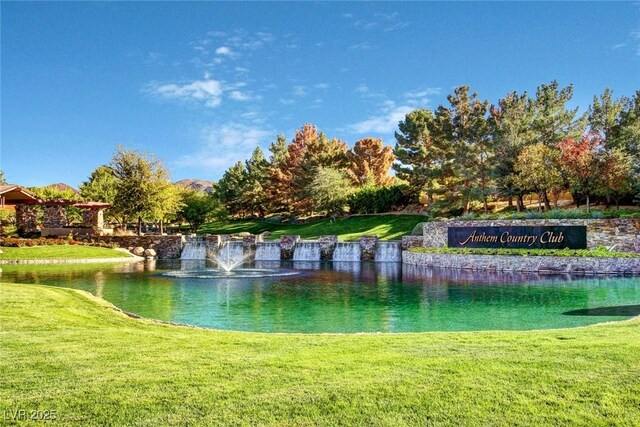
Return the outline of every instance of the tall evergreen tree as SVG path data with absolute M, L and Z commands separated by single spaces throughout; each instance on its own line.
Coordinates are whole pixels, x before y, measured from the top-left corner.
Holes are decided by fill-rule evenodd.
M 231 215 L 238 215 L 243 217 L 247 214 L 243 201 L 243 196 L 245 189 L 245 185 L 247 178 L 247 172 L 243 163 L 239 161 L 232 166 L 224 173 L 222 178 L 218 181 L 216 189 L 216 195 Z
M 508 198 L 508 203 L 511 207 L 513 197 L 517 197 L 517 211 L 524 210 L 523 198 L 524 194 L 524 189 L 518 186 L 517 174 L 515 170 L 516 160 L 525 147 L 535 143 L 535 135 L 532 128 L 533 117 L 532 102 L 525 91 L 521 96 L 516 92 L 511 92 L 498 101 L 498 105 L 490 107 L 490 119 L 495 157 L 495 166 L 494 173 L 496 180 L 498 195 Z
M 269 169 L 269 163 L 266 159 L 260 147 L 256 147 L 252 154 L 251 158 L 245 162 L 246 168 L 246 179 L 243 186 L 243 192 L 241 199 L 244 206 L 251 214 L 256 214 L 261 218 L 265 216 L 267 211 L 268 197 L 265 188 L 267 184 L 267 177 Z
M 419 109 L 407 114 L 404 120 L 398 123 L 399 130 L 395 132 L 396 143 L 393 153 L 396 159 L 393 168 L 398 178 L 408 182 L 411 195 L 416 201 L 422 192 L 426 193 L 431 207 L 434 196 L 438 189 L 438 182 L 442 176 L 442 170 L 446 164 L 445 153 L 442 146 L 438 144 L 438 138 L 434 135 L 435 121 L 433 113 L 429 110 Z
M 471 201 L 475 199 L 483 202 L 485 213 L 488 209 L 488 198 L 491 192 L 491 173 L 493 165 L 493 150 L 489 123 L 487 116 L 489 102 L 486 100 L 482 101 L 477 98 L 477 93 L 470 93 L 470 86 L 460 86 L 454 89 L 454 94 L 447 96 L 451 106 L 450 111 L 451 127 L 450 139 L 455 155 L 455 174 L 458 179 L 457 186 L 462 199 L 462 206 L 465 212 L 469 212 Z

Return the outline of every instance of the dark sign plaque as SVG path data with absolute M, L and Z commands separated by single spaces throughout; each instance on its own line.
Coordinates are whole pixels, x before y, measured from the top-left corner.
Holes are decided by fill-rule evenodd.
M 448 227 L 448 247 L 489 248 L 511 248 L 560 249 L 564 248 L 575 249 L 586 249 L 586 226 L 485 226 L 481 227 Z

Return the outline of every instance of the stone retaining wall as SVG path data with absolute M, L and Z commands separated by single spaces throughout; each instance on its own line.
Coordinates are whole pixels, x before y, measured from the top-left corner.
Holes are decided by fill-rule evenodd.
M 534 219 L 530 220 L 485 220 L 463 221 L 450 221 L 428 222 L 423 224 L 423 247 L 445 247 L 447 243 L 447 227 L 468 227 L 503 226 L 587 226 L 587 248 L 592 249 L 599 246 L 614 247 L 614 250 L 624 252 L 640 252 L 640 219 Z
M 503 271 L 532 272 L 540 274 L 582 274 L 586 275 L 611 274 L 640 275 L 640 257 L 628 258 L 568 257 L 534 256 L 482 255 L 460 254 L 438 254 L 418 253 L 403 251 L 403 263 L 413 265 L 481 271 Z
M 92 241 L 110 243 L 116 243 L 120 248 L 138 247 L 142 247 L 146 249 L 155 249 L 158 258 L 164 259 L 179 258 L 182 248 L 182 242 L 183 236 L 166 236 L 151 235 L 147 236 L 98 236 L 82 238 L 79 240 L 88 241 Z

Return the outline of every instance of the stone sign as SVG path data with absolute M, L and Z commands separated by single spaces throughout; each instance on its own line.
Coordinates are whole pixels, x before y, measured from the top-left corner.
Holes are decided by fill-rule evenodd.
M 557 249 L 567 248 L 572 249 L 587 249 L 586 226 L 481 226 L 477 227 L 448 227 L 448 246 L 462 248 L 502 248 Z

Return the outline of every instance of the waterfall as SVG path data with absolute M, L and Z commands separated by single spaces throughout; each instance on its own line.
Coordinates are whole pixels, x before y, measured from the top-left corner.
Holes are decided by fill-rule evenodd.
M 336 246 L 333 255 L 333 261 L 361 261 L 361 255 L 360 246 L 359 242 L 340 242 L 336 244 Z
M 205 243 L 201 237 L 187 237 L 185 241 L 183 249 L 181 255 L 181 259 L 198 260 L 204 260 L 206 257 L 206 247 Z
M 398 262 L 402 261 L 401 243 L 397 241 L 378 241 L 377 244 L 375 256 L 375 262 Z
M 244 252 L 243 243 L 240 241 L 227 241 L 217 253 L 217 258 L 222 261 L 228 264 L 233 264 L 240 263 L 244 258 Z
M 319 242 L 301 241 L 297 243 L 294 249 L 293 260 L 296 261 L 319 261 L 321 254 L 320 246 Z
M 281 253 L 280 246 L 278 242 L 259 242 L 256 246 L 255 261 L 279 261 L 281 258 Z

